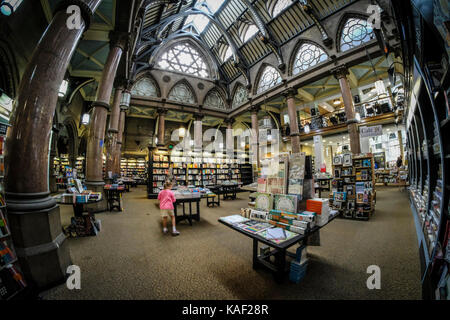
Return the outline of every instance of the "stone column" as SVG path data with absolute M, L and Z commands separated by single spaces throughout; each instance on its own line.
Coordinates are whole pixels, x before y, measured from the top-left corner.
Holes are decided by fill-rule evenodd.
M 233 159 L 234 157 L 234 142 L 233 129 L 233 125 L 234 119 L 230 118 L 229 118 L 225 120 L 226 126 L 227 124 L 226 135 L 226 151 L 228 158 Z
M 118 86 L 115 90 L 113 105 L 110 116 L 110 120 L 108 132 L 109 138 L 110 140 L 107 146 L 106 171 L 106 175 L 108 176 L 108 172 L 111 171 L 113 176 L 118 173 L 114 164 L 115 160 L 116 149 L 117 143 L 117 138 L 119 130 L 120 106 L 122 95 L 123 88 Z
M 298 117 L 296 108 L 295 103 L 295 93 L 296 93 L 295 89 L 288 89 L 285 93 L 287 103 L 289 120 L 292 153 L 298 153 L 301 151 L 300 140 L 300 136 L 298 122 Z
M 204 115 L 199 113 L 195 113 L 194 116 L 194 152 L 202 152 L 203 150 L 203 135 L 202 120 L 204 117 Z
M 103 178 L 103 148 L 104 144 L 106 123 L 108 110 L 110 109 L 110 101 L 114 79 L 125 46 L 126 40 L 125 36 L 115 40 L 111 47 L 98 89 L 97 98 L 93 104 L 93 108 L 89 131 L 87 147 L 86 168 L 86 185 L 89 190 L 99 192 L 103 192 L 104 181 Z M 106 200 L 104 195 L 102 201 L 88 206 L 95 212 L 101 212 L 106 210 Z
M 252 130 L 251 149 L 254 154 L 253 155 L 254 159 L 256 159 L 256 169 L 260 169 L 260 165 L 259 144 L 259 133 L 258 114 L 260 107 L 258 106 L 251 106 L 250 109 L 251 114 Z
M 157 111 L 159 115 L 158 126 L 158 133 L 157 137 L 158 139 L 157 146 L 160 147 L 166 146 L 165 145 L 165 114 L 167 113 L 167 109 L 162 108 L 158 108 Z
M 343 98 L 345 111 L 347 119 L 348 131 L 349 133 L 351 150 L 353 154 L 357 154 L 361 152 L 360 147 L 360 139 L 358 129 L 358 122 L 355 118 L 355 110 L 353 102 L 352 94 L 350 88 L 347 77 L 348 71 L 345 66 L 340 66 L 331 71 L 339 82 L 341 93 Z
M 119 126 L 118 124 L 119 131 L 117 137 L 116 149 L 113 162 L 116 172 L 121 176 L 121 156 L 123 144 L 123 135 L 125 127 L 126 119 L 126 113 L 129 107 L 130 103 L 131 94 L 128 90 L 124 90 L 122 96 L 120 104 L 120 109 Z
M 402 159 L 402 164 L 403 166 L 405 162 L 404 155 L 403 141 L 402 132 L 401 130 L 398 130 L 398 134 L 397 132 L 399 144 L 400 150 L 400 155 Z
M 52 122 L 58 97 L 58 91 L 74 51 L 93 13 L 102 0 L 94 1 L 73 1 L 78 4 L 82 14 L 80 29 L 68 29 L 66 23 L 71 15 L 66 13 L 67 5 L 58 7 L 50 23 L 36 47 L 22 77 L 7 139 L 5 157 L 6 176 L 5 181 L 6 196 L 10 229 L 18 258 L 26 280 L 31 287 L 42 288 L 64 282 L 66 270 L 71 263 L 70 253 L 61 227 L 59 207 L 50 195 L 47 181 L 48 177 L 48 158 L 49 144 Z

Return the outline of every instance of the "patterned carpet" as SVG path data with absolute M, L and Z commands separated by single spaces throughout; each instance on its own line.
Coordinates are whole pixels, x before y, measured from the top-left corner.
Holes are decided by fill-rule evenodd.
M 95 216 L 102 221 L 102 232 L 96 237 L 69 239 L 73 263 L 81 267 L 81 290 L 70 291 L 63 285 L 42 293 L 42 299 L 417 299 L 421 298 L 418 249 L 413 219 L 406 192 L 395 188 L 378 189 L 375 214 L 369 222 L 337 219 L 321 230 L 321 246 L 308 248 L 310 259 L 306 278 L 299 284 L 290 283 L 287 278 L 284 284 L 277 284 L 266 270 L 252 270 L 252 240 L 224 226 L 217 221 L 219 217 L 237 213 L 241 207 L 247 207 L 248 193 L 240 193 L 237 200 L 221 201 L 221 208 L 207 208 L 205 199 L 201 204 L 201 220 L 192 226 L 183 221 L 177 228 L 182 234 L 177 237 L 162 234 L 160 216 L 154 200 L 147 200 L 145 188 L 139 187 L 126 194 L 124 200 L 125 212 L 102 213 Z M 369 276 L 366 272 L 369 265 L 378 265 L 381 269 L 381 290 L 367 290 L 366 281 Z M 64 205 L 61 209 L 61 218 L 64 226 L 69 224 L 72 208 Z

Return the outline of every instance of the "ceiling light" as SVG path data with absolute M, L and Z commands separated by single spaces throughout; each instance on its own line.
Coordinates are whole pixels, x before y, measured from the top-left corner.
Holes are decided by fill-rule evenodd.
M 61 84 L 58 92 L 58 96 L 62 98 L 63 97 L 65 96 L 68 88 L 68 82 L 67 80 L 63 80 Z
M 379 95 L 384 94 L 386 93 L 386 89 L 383 81 L 381 80 L 377 80 L 375 83 L 375 87 L 378 94 Z
M 4 0 L 0 5 L 0 9 L 1 13 L 7 16 L 9 16 L 16 11 L 16 10 L 23 0 Z
M 361 120 L 361 117 L 359 112 L 356 112 L 355 117 L 355 118 L 357 121 L 358 122 L 362 121 Z
M 186 132 L 186 131 L 184 127 L 180 127 L 179 130 L 179 137 L 184 137 Z
M 90 121 L 90 114 L 88 113 L 86 113 L 82 115 L 82 121 L 81 121 L 83 125 L 88 125 Z
M 334 105 L 339 105 L 341 103 L 340 99 L 335 99 L 333 102 Z

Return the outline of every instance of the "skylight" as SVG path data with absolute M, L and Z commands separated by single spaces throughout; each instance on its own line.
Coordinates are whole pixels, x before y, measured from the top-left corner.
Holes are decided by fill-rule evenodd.
M 199 33 L 202 33 L 204 29 L 205 29 L 209 22 L 209 19 L 205 16 L 201 14 L 197 14 L 193 15 L 189 15 L 184 25 L 186 26 L 192 23 L 195 27 Z
M 227 61 L 232 55 L 232 50 L 230 46 L 228 46 L 227 50 L 225 52 L 222 61 L 223 59 L 223 62 Z
M 252 24 L 250 25 L 249 25 L 244 35 L 243 36 L 243 43 L 245 43 L 259 31 L 259 30 L 256 25 Z

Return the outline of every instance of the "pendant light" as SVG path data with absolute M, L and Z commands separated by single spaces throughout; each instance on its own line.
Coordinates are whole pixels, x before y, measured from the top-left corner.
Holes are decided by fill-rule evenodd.
M 3 0 L 0 5 L 0 11 L 3 15 L 8 16 L 15 12 L 22 2 L 24 0 Z

